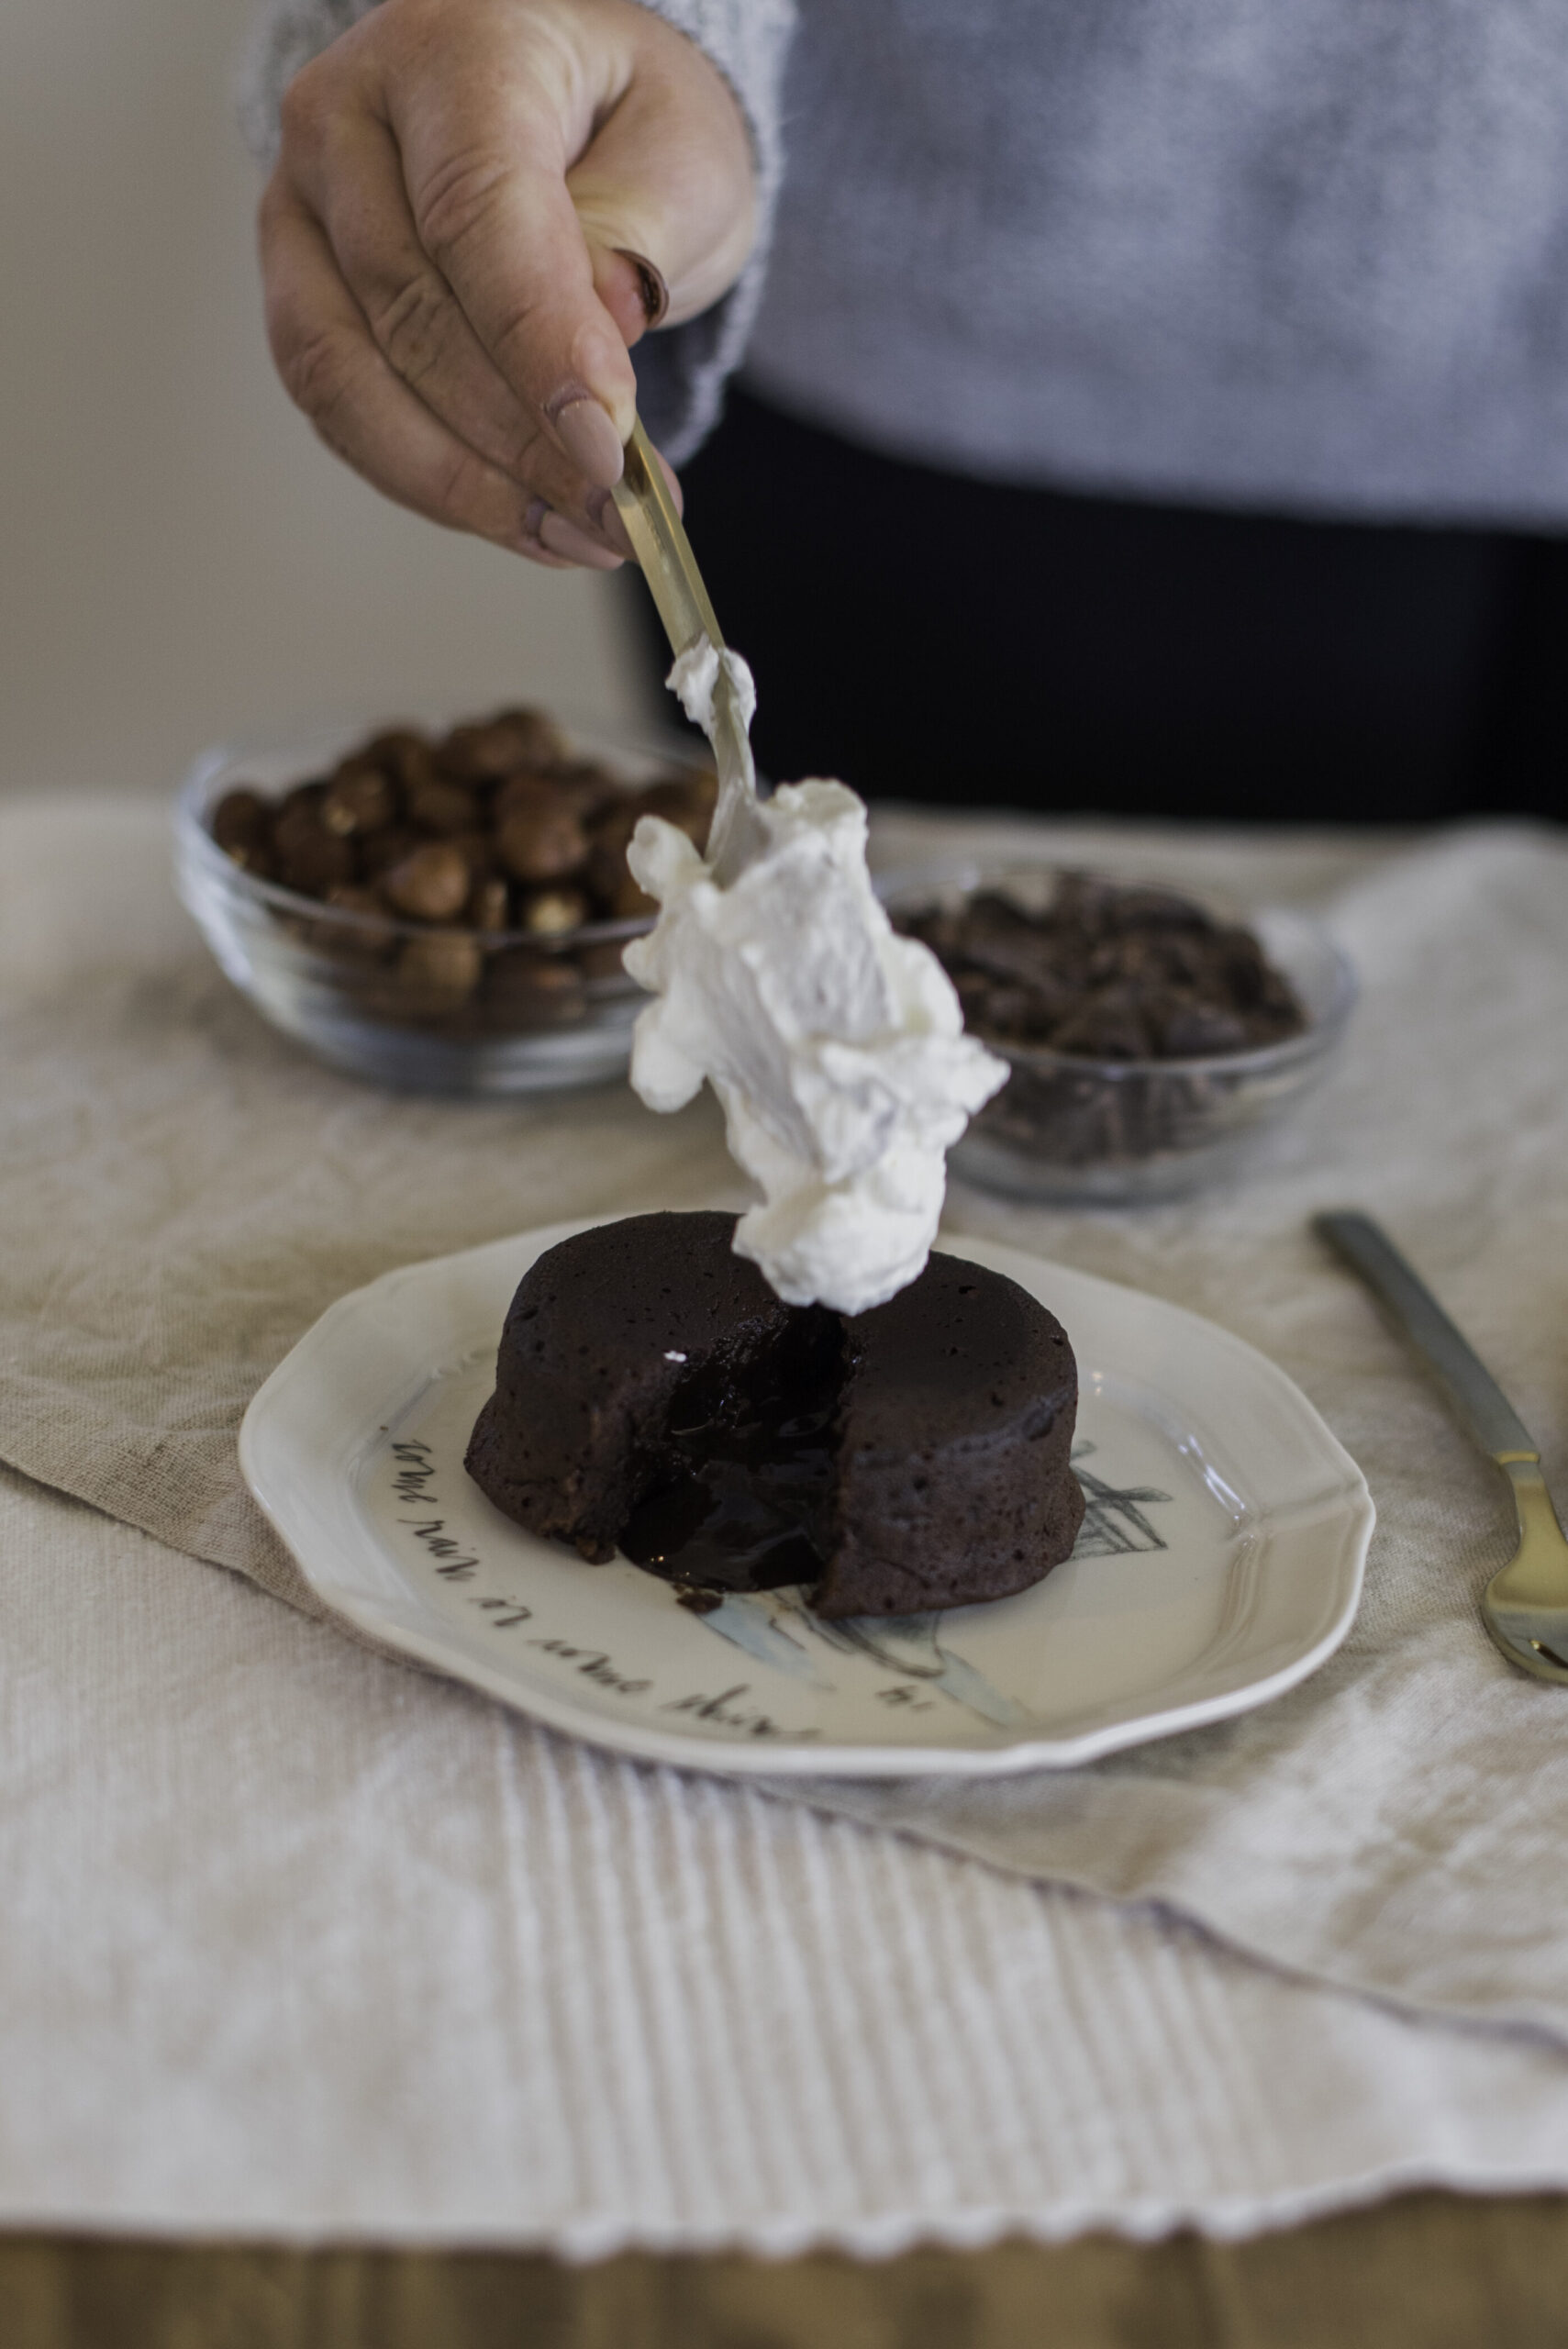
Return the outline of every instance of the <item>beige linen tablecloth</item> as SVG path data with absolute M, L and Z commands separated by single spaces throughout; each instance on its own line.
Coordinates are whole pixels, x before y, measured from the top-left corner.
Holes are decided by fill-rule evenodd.
M 1361 1624 L 1328 1670 L 1263 1713 L 1075 1774 L 986 1787 L 789 1787 L 792 1799 L 603 1757 L 373 1656 L 129 1529 L 127 1519 L 297 1598 L 301 1588 L 237 1484 L 232 1431 L 248 1395 L 317 1310 L 386 1265 L 556 1216 L 723 1197 L 728 1177 L 709 1114 L 656 1122 L 615 1091 L 536 1107 L 393 1103 L 302 1061 L 228 996 L 161 893 L 161 816 L 139 807 L 17 807 L 0 816 L 1 1455 L 109 1517 L 9 1480 L 4 1497 L 0 2009 L 0 2215 L 34 2221 L 556 2243 L 978 2240 L 1005 2226 L 1243 2229 L 1418 2177 L 1503 2185 L 1568 2181 L 1568 2018 L 1558 1944 L 1563 1700 L 1509 1674 L 1475 1626 L 1474 1594 L 1507 1546 L 1503 1499 L 1362 1299 L 1303 1235 L 1309 1208 L 1355 1197 L 1384 1214 L 1446 1293 L 1563 1475 L 1568 855 L 1544 833 L 1473 831 L 1420 844 L 1071 838 L 1072 849 L 1296 896 L 1329 893 L 1368 991 L 1345 1068 L 1246 1184 L 1153 1214 L 1048 1217 L 955 1194 L 953 1227 L 1006 1235 L 1207 1310 L 1280 1359 L 1368 1469 L 1383 1518 Z M 1130 1910 L 971 1865 L 961 1854 L 1139 1902 Z M 884 844 L 902 854 L 932 834 L 910 822 Z

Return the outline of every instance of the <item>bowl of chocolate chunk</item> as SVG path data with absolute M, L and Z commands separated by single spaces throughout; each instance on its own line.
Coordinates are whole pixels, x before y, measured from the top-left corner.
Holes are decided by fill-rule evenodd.
M 1119 1204 L 1170 1197 L 1231 1173 L 1258 1141 L 1327 1071 L 1354 1005 L 1357 986 L 1350 964 L 1318 920 L 1293 907 L 1240 910 L 1162 885 L 1050 866 L 951 866 L 886 877 L 880 887 L 896 928 L 933 949 L 959 991 L 967 1028 L 1009 1063 L 1008 1083 L 977 1115 L 950 1158 L 954 1172 L 990 1189 L 1035 1200 Z
M 516 707 L 459 722 L 334 723 L 224 747 L 200 759 L 183 788 L 175 812 L 177 887 L 226 974 L 268 1019 L 330 1063 L 398 1088 L 462 1094 L 520 1093 L 598 1082 L 623 1073 L 642 993 L 621 968 L 626 941 L 650 929 L 656 908 L 630 876 L 625 850 L 640 815 L 656 812 L 704 841 L 714 804 L 717 779 L 678 739 L 566 729 L 541 710 Z

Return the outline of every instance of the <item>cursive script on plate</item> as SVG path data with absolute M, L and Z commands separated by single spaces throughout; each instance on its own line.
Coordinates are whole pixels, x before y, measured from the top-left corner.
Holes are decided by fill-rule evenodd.
M 463 1602 L 484 1616 L 489 1631 L 516 1632 L 528 1626 L 523 1644 L 551 1666 L 585 1680 L 594 1690 L 630 1704 L 645 1703 L 732 1736 L 805 1742 L 820 1735 L 816 1727 L 793 1727 L 776 1720 L 755 1701 L 749 1683 L 737 1684 L 718 1691 L 662 1688 L 654 1676 L 627 1666 L 606 1649 L 584 1643 L 543 1625 L 535 1607 L 514 1594 L 487 1586 L 492 1575 L 479 1546 L 451 1520 L 436 1488 L 444 1475 L 433 1447 L 419 1439 L 395 1440 L 388 1447 L 395 1519 L 420 1558 L 448 1585 L 465 1585 Z
M 498 1586 L 499 1576 L 457 1514 L 444 1507 L 437 1488 L 448 1472 L 433 1445 L 406 1437 L 388 1445 L 396 1522 L 437 1578 L 463 1586 L 463 1602 L 484 1615 L 492 1632 L 526 1632 L 524 1642 L 546 1669 L 572 1674 L 605 1698 L 680 1717 L 683 1722 L 731 1736 L 806 1742 L 821 1734 L 814 1726 L 788 1726 L 763 1708 L 749 1681 L 717 1689 L 683 1687 L 540 1620 L 534 1605 Z M 867 1693 L 891 1716 L 955 1709 L 995 1731 L 1018 1731 L 1030 1721 L 1029 1708 L 995 1687 L 950 1646 L 947 1618 L 935 1614 L 828 1623 L 812 1614 L 803 1591 L 788 1588 L 755 1594 L 731 1594 L 713 1611 L 689 1620 L 769 1669 L 828 1696 L 840 1693 L 838 1655 L 858 1657 L 889 1676 Z M 1168 1547 L 1146 1511 L 1172 1502 L 1172 1494 L 1146 1486 L 1117 1486 L 1083 1465 L 1097 1448 L 1081 1441 L 1073 1454 L 1088 1506 L 1074 1555 L 1083 1558 Z

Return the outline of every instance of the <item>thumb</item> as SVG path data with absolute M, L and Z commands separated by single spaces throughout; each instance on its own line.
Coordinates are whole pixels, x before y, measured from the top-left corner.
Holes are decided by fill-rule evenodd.
M 715 70 L 701 60 L 712 86 L 682 89 L 678 102 L 658 72 L 639 74 L 567 173 L 567 188 L 588 245 L 595 292 L 630 345 L 651 327 L 682 323 L 708 307 L 738 279 L 755 236 L 755 188 L 750 140 L 735 100 Z

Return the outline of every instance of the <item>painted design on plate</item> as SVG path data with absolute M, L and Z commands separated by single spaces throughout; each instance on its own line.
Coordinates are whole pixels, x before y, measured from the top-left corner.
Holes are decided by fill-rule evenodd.
M 597 1693 L 634 1703 L 644 1699 L 666 1713 L 683 1714 L 708 1726 L 755 1739 L 811 1740 L 820 1733 L 814 1726 L 785 1726 L 754 1702 L 749 1683 L 717 1691 L 696 1688 L 665 1696 L 655 1675 L 628 1667 L 615 1653 L 553 1628 L 536 1604 L 511 1591 L 485 1586 L 495 1571 L 462 1518 L 463 1506 L 472 1497 L 458 1484 L 459 1503 L 447 1505 L 435 1488 L 464 1476 L 460 1459 L 445 1461 L 433 1442 L 406 1435 L 393 1439 L 380 1457 L 391 1464 L 390 1491 L 397 1524 L 435 1581 L 460 1591 L 462 1601 L 486 1616 L 490 1631 L 516 1634 L 521 1646 L 585 1682 Z M 573 1571 L 595 1572 L 562 1553 L 562 1559 Z
M 1023 1729 L 1031 1718 L 1028 1709 L 1000 1690 L 942 1639 L 946 1610 L 931 1610 L 903 1617 L 868 1617 L 826 1620 L 814 1615 L 799 1586 L 767 1592 L 727 1597 L 717 1609 L 697 1618 L 704 1627 L 773 1668 L 831 1695 L 839 1687 L 818 1653 L 821 1649 L 866 1656 L 896 1677 L 895 1684 L 877 1691 L 878 1700 L 889 1709 L 929 1713 L 939 1694 L 948 1698 L 991 1726 L 1006 1730 Z M 1168 1543 L 1142 1512 L 1149 1507 L 1172 1502 L 1173 1495 L 1150 1486 L 1116 1486 L 1080 1465 L 1099 1448 L 1087 1441 L 1074 1446 L 1071 1459 L 1085 1492 L 1085 1517 L 1072 1555 L 1073 1560 L 1167 1549 Z
M 1093 1441 L 1075 1443 L 1070 1459 L 1085 1495 L 1085 1514 L 1073 1553 L 1074 1559 L 1166 1550 L 1170 1544 L 1142 1513 L 1148 1506 L 1171 1503 L 1173 1495 L 1151 1486 L 1114 1487 L 1097 1474 L 1087 1471 L 1082 1464 L 1099 1449 Z
M 659 1673 L 628 1665 L 613 1651 L 547 1619 L 537 1599 L 500 1586 L 502 1560 L 489 1560 L 473 1524 L 474 1514 L 493 1515 L 433 1425 L 427 1437 L 392 1431 L 379 1457 L 392 1521 L 429 1575 L 486 1618 L 489 1631 L 512 1635 L 538 1665 L 584 1680 L 601 1697 L 677 1716 L 707 1729 L 760 1741 L 808 1742 L 822 1734 L 817 1727 L 782 1720 L 748 1680 L 718 1687 L 674 1687 Z M 683 1627 L 709 1636 L 820 1699 L 847 1694 L 844 1670 L 889 1715 L 938 1714 L 950 1704 L 992 1731 L 1017 1733 L 1029 1725 L 1032 1710 L 999 1688 L 955 1643 L 964 1625 L 990 1609 L 826 1620 L 811 1612 L 802 1586 L 729 1597 L 706 1614 L 680 1611 Z M 1072 1453 L 1088 1504 L 1073 1561 L 1168 1549 L 1167 1541 L 1145 1512 L 1173 1501 L 1173 1494 L 1146 1484 L 1119 1485 L 1081 1464 L 1099 1453 L 1095 1442 L 1081 1441 Z M 606 1571 L 584 1567 L 566 1551 L 541 1545 L 573 1576 Z M 652 1595 L 663 1593 L 658 1580 L 617 1562 Z M 878 1684 L 865 1690 L 867 1669 Z

